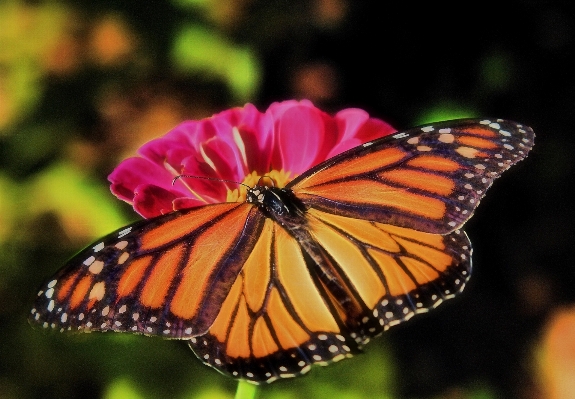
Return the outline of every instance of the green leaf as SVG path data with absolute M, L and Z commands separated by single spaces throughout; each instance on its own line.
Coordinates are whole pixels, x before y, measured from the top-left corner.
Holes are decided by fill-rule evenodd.
M 172 56 L 174 64 L 182 71 L 205 76 L 206 78 L 220 80 L 226 83 L 237 100 L 246 101 L 253 97 L 259 86 L 261 76 L 259 61 L 254 53 L 249 47 L 236 45 L 214 31 L 200 25 L 189 25 L 180 30 L 174 41 Z

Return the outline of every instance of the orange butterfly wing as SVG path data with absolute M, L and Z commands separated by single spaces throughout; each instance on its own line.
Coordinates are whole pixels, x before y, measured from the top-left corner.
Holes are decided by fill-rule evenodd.
M 470 216 L 492 181 L 512 164 L 525 157 L 533 143 L 533 132 L 527 127 L 504 121 L 453 121 L 415 129 L 367 143 L 324 162 L 295 179 L 288 186 L 308 210 L 291 228 L 270 218 L 257 205 L 233 203 L 211 205 L 143 221 L 115 232 L 78 254 L 40 290 L 30 320 L 43 326 L 63 330 L 102 330 L 127 331 L 189 340 L 189 345 L 203 362 L 230 375 L 255 382 L 270 381 L 307 372 L 312 364 L 326 364 L 352 355 L 371 337 L 417 313 L 424 312 L 462 290 L 471 272 L 471 246 L 464 232 L 457 230 Z
M 259 239 L 207 334 L 189 339 L 189 344 L 199 358 L 210 366 L 236 377 L 258 382 L 269 382 L 306 373 L 313 364 L 325 365 L 352 356 L 372 337 L 418 313 L 426 312 L 462 289 L 471 272 L 471 246 L 464 232 L 455 232 L 444 236 L 420 232 L 409 229 L 327 214 L 320 211 L 310 210 L 308 227 L 325 264 L 338 277 L 337 288 L 343 288 L 345 299 L 330 284 L 317 261 L 312 259 L 299 242 L 276 223 L 268 219 Z
M 267 248 L 259 253 L 259 268 L 246 267 L 217 319 L 206 335 L 191 340 L 190 345 L 200 359 L 221 371 L 255 381 L 271 381 L 307 372 L 313 363 L 325 364 L 350 356 L 370 338 L 418 313 L 425 312 L 461 291 L 471 274 L 471 245 L 465 233 L 458 229 L 471 215 L 493 180 L 513 164 L 525 157 L 533 144 L 533 133 L 530 128 L 510 122 L 472 121 L 446 122 L 400 133 L 354 148 L 319 165 L 295 179 L 288 186 L 307 208 L 306 219 L 300 227 L 308 232 L 296 240 L 271 221 L 267 238 L 261 238 L 255 248 Z M 279 247 L 291 247 L 291 252 L 278 254 L 276 236 L 285 236 Z M 282 279 L 281 274 L 289 270 L 295 271 L 291 279 Z M 331 319 L 323 319 L 314 312 L 333 316 L 337 329 Z M 257 274 L 261 280 L 256 284 L 246 283 Z M 296 277 L 310 279 L 302 285 Z M 298 300 L 306 301 L 305 305 L 297 305 Z M 271 270 L 264 277 L 261 270 Z M 257 293 L 258 301 L 249 299 Z
M 436 123 L 388 136 L 356 147 L 326 161 L 294 179 L 288 186 L 307 206 L 345 216 L 376 221 L 433 233 L 444 234 L 462 226 L 472 215 L 480 200 L 496 178 L 511 166 L 525 157 L 533 145 L 534 133 L 529 127 L 509 121 L 469 120 L 459 120 Z
M 277 223 L 267 218 L 261 234 L 251 254 L 233 285 L 214 323 L 204 336 L 191 338 L 189 344 L 199 358 L 212 367 L 236 377 L 258 382 L 265 381 L 270 382 L 280 378 L 290 377 L 307 372 L 313 363 L 324 363 L 349 357 L 359 349 L 357 343 L 349 337 L 349 332 L 336 308 L 337 304 L 328 299 L 329 294 L 319 281 L 311 266 L 313 264 L 298 242 Z
M 265 219 L 257 209 L 247 204 L 223 203 L 169 214 L 137 223 L 112 233 L 75 256 L 38 292 L 36 301 L 31 313 L 31 321 L 54 329 L 67 330 L 126 331 L 173 338 L 187 338 L 205 333 L 212 323 L 232 284 L 250 253 Z

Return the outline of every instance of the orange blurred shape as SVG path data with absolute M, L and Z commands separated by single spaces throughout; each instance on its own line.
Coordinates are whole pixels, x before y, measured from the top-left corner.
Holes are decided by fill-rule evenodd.
M 66 32 L 47 50 L 43 59 L 41 60 L 45 69 L 49 72 L 55 75 L 63 75 L 76 71 L 81 64 L 81 47 L 77 38 L 75 38 L 73 34 Z
M 135 39 L 133 34 L 125 23 L 119 18 L 115 16 L 107 16 L 96 22 L 90 36 L 90 44 L 89 48 L 91 57 L 98 63 L 104 65 L 111 65 L 124 62 L 130 55 L 133 51 L 135 46 Z
M 575 307 L 558 310 L 552 315 L 546 327 L 540 347 L 538 367 L 540 372 L 541 381 L 542 397 L 548 399 L 571 399 L 575 398 Z
M 14 107 L 11 101 L 10 94 L 8 88 L 7 79 L 0 75 L 0 130 L 9 124 L 14 115 L 15 111 Z
M 348 13 L 348 9 L 349 5 L 347 0 L 316 0 L 314 3 L 316 23 L 317 23 L 321 26 L 328 27 L 336 27 L 344 20 Z
M 292 89 L 296 98 L 305 98 L 315 103 L 319 103 L 332 100 L 338 95 L 338 74 L 335 67 L 327 63 L 319 62 L 302 65 L 295 73 L 292 79 Z

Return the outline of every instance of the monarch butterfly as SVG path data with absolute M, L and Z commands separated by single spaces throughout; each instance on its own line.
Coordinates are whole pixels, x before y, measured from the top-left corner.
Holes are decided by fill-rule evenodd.
M 316 166 L 292 180 L 284 189 L 258 185 L 248 190 L 246 202 L 220 203 L 174 212 L 127 226 L 101 239 L 76 255 L 39 290 L 30 317 L 31 322 L 52 329 L 79 331 L 122 331 L 186 340 L 202 362 L 234 377 L 260 383 L 307 373 L 313 364 L 324 365 L 354 355 L 373 337 L 419 313 L 426 312 L 462 290 L 471 273 L 471 245 L 461 226 L 469 219 L 488 188 L 501 173 L 528 155 L 535 135 L 529 127 L 501 119 L 495 120 L 458 120 L 431 124 L 374 140 L 344 152 Z

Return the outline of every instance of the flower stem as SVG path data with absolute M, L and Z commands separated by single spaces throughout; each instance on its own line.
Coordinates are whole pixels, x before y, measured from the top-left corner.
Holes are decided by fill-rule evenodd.
M 235 399 L 255 399 L 258 391 L 258 386 L 248 382 L 244 380 L 240 380 L 238 383 L 238 387 L 236 392 Z

